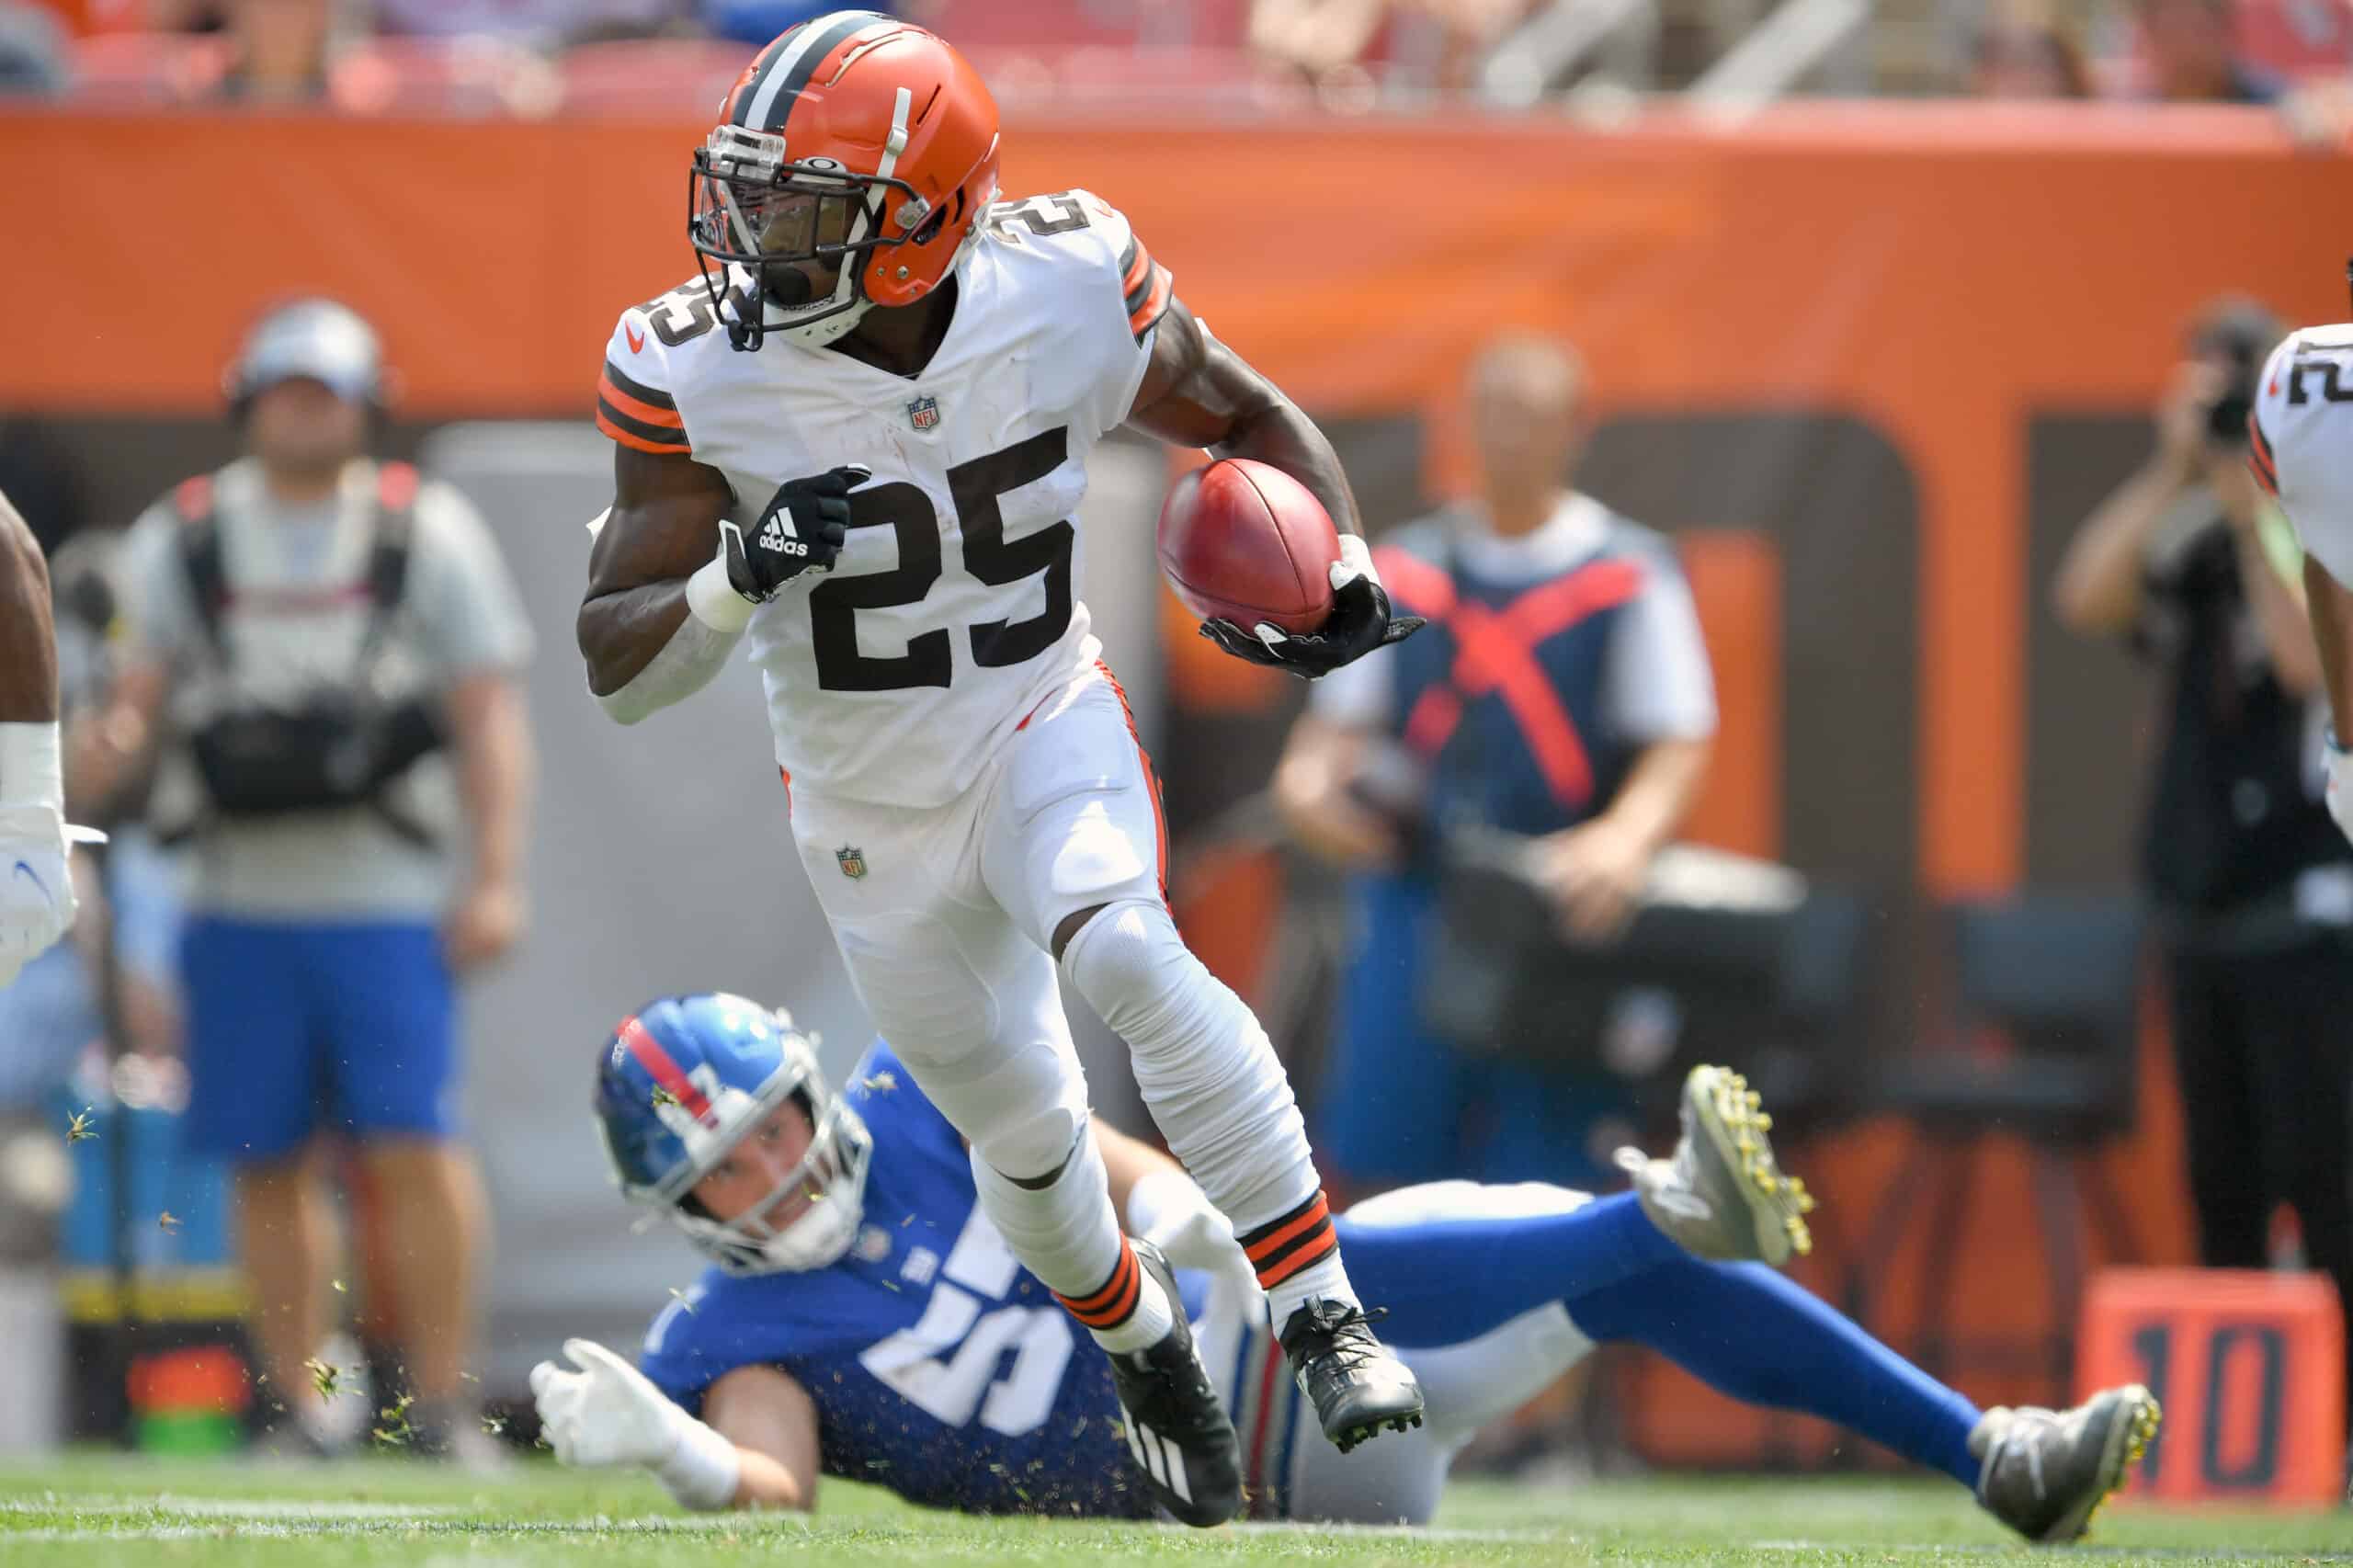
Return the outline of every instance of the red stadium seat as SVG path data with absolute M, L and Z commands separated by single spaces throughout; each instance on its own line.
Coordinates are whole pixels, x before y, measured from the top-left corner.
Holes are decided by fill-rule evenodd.
M 1305 100 L 1306 91 L 1294 75 L 1237 49 L 1140 49 L 1119 46 L 1088 46 L 1057 51 L 975 48 L 966 53 L 1004 108 L 1150 108 L 1161 110 L 1229 112 L 1289 107 Z
M 926 7 L 907 6 L 904 14 L 963 48 L 1017 47 L 1047 51 L 1086 46 L 1135 46 L 1142 49 L 1238 47 L 1245 33 L 1249 0 L 938 0 Z
M 218 37 L 139 32 L 96 34 L 76 40 L 73 50 L 74 91 L 80 99 L 113 106 L 183 104 L 210 97 L 217 89 L 228 67 L 230 52 L 226 40 Z
M 2290 80 L 2320 74 L 2341 74 L 2353 65 L 2353 5 L 2345 0 L 2238 0 L 2235 17 L 2236 35 L 2244 58 L 2268 73 Z
M 571 49 L 560 62 L 564 108 L 607 114 L 667 115 L 712 111 L 755 52 L 735 42 L 699 40 L 647 40 L 590 44 Z
M 335 108 L 347 113 L 501 114 L 541 115 L 553 111 L 561 98 L 561 87 L 552 67 L 529 50 L 494 38 L 461 36 L 448 38 L 374 38 L 336 55 L 330 64 L 328 97 Z

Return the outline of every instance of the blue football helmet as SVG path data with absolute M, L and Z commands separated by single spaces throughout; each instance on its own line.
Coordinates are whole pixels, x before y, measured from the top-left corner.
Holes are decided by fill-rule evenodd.
M 843 1255 L 858 1234 L 872 1142 L 862 1119 L 828 1086 L 809 1039 L 795 1029 L 788 1014 L 730 994 L 704 994 L 659 999 L 621 1022 L 607 1039 L 601 1056 L 596 1100 L 600 1131 L 619 1185 L 628 1201 L 668 1212 L 696 1246 L 734 1275 L 822 1268 Z M 764 1200 L 728 1222 L 710 1217 L 688 1201 L 689 1191 L 739 1141 L 790 1099 L 797 1099 L 812 1123 L 813 1137 L 804 1159 Z M 763 1218 L 798 1190 L 813 1199 L 803 1212 L 778 1229 Z

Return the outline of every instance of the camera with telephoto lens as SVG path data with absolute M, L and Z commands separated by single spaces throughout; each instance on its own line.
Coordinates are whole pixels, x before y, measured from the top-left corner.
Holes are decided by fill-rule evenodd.
M 2268 311 L 2248 300 L 2229 300 L 2211 311 L 2191 332 L 2190 349 L 2199 358 L 2219 360 L 2227 367 L 2222 386 L 2205 407 L 2205 431 L 2211 444 L 2230 451 L 2248 445 L 2248 426 L 2262 365 L 2283 334 L 2280 325 Z
M 2243 367 L 2234 364 L 2231 380 L 2221 393 L 2207 407 L 2207 436 L 2215 446 L 2236 449 L 2249 444 L 2248 427 L 2259 367 L 2250 362 Z

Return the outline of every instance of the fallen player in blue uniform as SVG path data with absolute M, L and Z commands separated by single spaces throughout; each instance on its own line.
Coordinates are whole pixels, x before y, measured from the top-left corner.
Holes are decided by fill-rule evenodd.
M 665 999 L 625 1021 L 604 1044 L 597 1094 L 600 1123 L 626 1198 L 669 1213 L 717 1266 L 654 1321 L 638 1369 L 603 1346 L 575 1338 L 531 1376 L 547 1440 L 566 1464 L 649 1468 L 686 1506 L 811 1508 L 820 1473 L 877 1483 L 918 1504 L 971 1511 L 1146 1518 L 1155 1512 L 1139 1468 L 1181 1487 L 1166 1445 L 1119 1404 L 1108 1361 L 1041 1284 L 1022 1270 L 977 1207 L 969 1155 L 957 1133 L 878 1042 L 835 1095 L 787 1017 L 736 996 Z M 1317 1440 L 1269 1332 L 1252 1268 L 1227 1226 L 1169 1156 L 1097 1123 L 1103 1159 L 1142 1266 L 1166 1272 L 1195 1328 L 1198 1356 L 1233 1416 L 1254 1517 L 1354 1523 L 1427 1522 L 1460 1447 L 1602 1343 L 1644 1344 L 1730 1396 L 1835 1421 L 1970 1488 L 1994 1515 L 2034 1541 L 2074 1540 L 2154 1437 L 2160 1413 L 2143 1387 L 2112 1388 L 2069 1412 L 1975 1408 L 1771 1268 L 1806 1244 L 1802 1190 L 1778 1170 L 1755 1097 L 1733 1074 L 1703 1066 L 1685 1085 L 1682 1139 L 1669 1162 L 1620 1153 L 1636 1190 L 1600 1199 L 1549 1186 L 1438 1182 L 1359 1203 L 1340 1221 L 1352 1276 L 1428 1395 L 1425 1427 L 1346 1456 Z

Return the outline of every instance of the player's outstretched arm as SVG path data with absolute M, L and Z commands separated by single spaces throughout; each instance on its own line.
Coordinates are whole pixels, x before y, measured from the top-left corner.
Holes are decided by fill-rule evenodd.
M 53 724 L 59 717 L 58 673 L 51 612 L 51 593 L 45 558 L 30 528 L 0 494 L 0 724 L 36 723 Z
M 1248 459 L 1267 463 L 1299 480 L 1321 503 L 1339 532 L 1340 560 L 1331 567 L 1334 609 L 1316 631 L 1291 636 L 1267 625 L 1247 629 L 1220 619 L 1203 622 L 1201 631 L 1235 657 L 1314 678 L 1411 633 L 1424 624 L 1418 617 L 1394 617 L 1364 540 L 1356 503 L 1336 452 L 1312 420 L 1267 380 L 1204 330 L 1181 301 L 1171 300 L 1153 330 L 1151 357 L 1126 423 L 1169 444 L 1206 449 L 1217 457 Z
M 705 1398 L 705 1415 L 710 1426 L 736 1447 L 740 1466 L 734 1506 L 806 1511 L 813 1510 L 820 1468 L 819 1418 L 813 1400 L 802 1387 L 787 1374 L 768 1366 L 748 1366 L 733 1370 L 715 1383 Z
M 1128 417 L 1129 426 L 1171 445 L 1204 449 L 1220 458 L 1244 458 L 1266 462 L 1295 477 L 1318 498 L 1343 537 L 1362 534 L 1358 508 L 1336 451 L 1314 423 L 1278 388 L 1226 346 L 1208 334 L 1180 301 L 1172 300 L 1155 327 L 1150 362 Z
M 615 501 L 594 532 L 587 591 L 576 618 L 575 637 L 585 664 L 590 689 L 625 723 L 660 706 L 645 689 L 618 702 L 670 645 L 689 620 L 688 581 L 713 558 L 720 541 L 719 524 L 733 502 L 729 485 L 717 471 L 686 457 L 651 454 L 615 446 Z M 719 665 L 713 661 L 693 686 L 665 695 L 676 702 L 708 680 Z M 720 661 L 733 640 L 732 633 L 724 635 Z M 746 602 L 734 630 L 751 614 Z
M 616 445 L 616 503 L 594 524 L 590 587 L 576 621 L 576 637 L 587 665 L 590 688 L 614 720 L 630 724 L 700 689 L 719 669 L 756 608 L 794 581 L 829 571 L 847 536 L 851 491 L 871 474 L 855 464 L 786 482 L 769 499 L 748 531 L 733 519 L 736 498 L 722 473 L 689 458 Z
M 64 824 L 56 655 L 47 562 L 34 534 L 4 496 L 0 494 L 0 869 L 9 872 L 0 886 L 0 988 L 11 983 L 20 967 L 43 952 L 74 925 L 78 907 L 68 866 L 68 832 Z
M 807 1510 L 813 1506 L 820 1454 L 815 1407 L 805 1392 L 786 1374 L 762 1365 L 735 1369 L 712 1386 L 704 1399 L 709 1423 L 690 1416 L 625 1360 L 596 1342 L 572 1338 L 563 1348 L 571 1365 L 543 1360 L 529 1377 L 545 1440 L 563 1464 L 585 1468 L 639 1467 L 648 1470 L 686 1507 L 705 1511 L 733 1507 Z
M 1227 1219 L 1214 1206 L 1176 1160 L 1155 1147 L 1126 1134 L 1096 1117 L 1093 1125 L 1114 1205 L 1130 1234 L 1156 1244 L 1174 1267 L 1232 1274 L 1247 1287 L 1245 1293 L 1255 1300 L 1257 1289 L 1256 1275 Z

